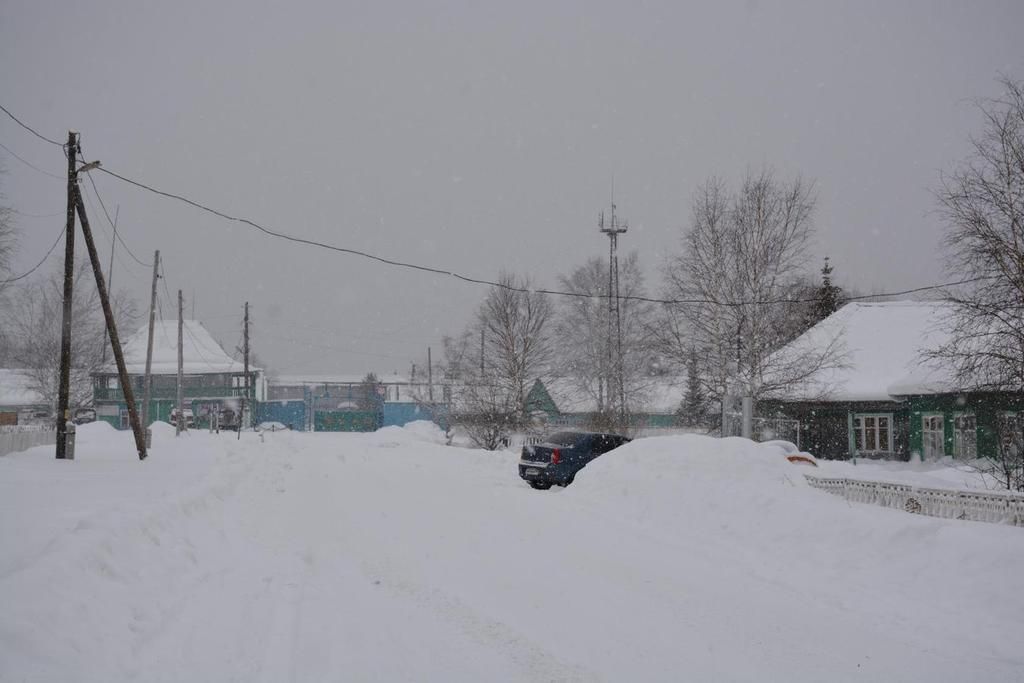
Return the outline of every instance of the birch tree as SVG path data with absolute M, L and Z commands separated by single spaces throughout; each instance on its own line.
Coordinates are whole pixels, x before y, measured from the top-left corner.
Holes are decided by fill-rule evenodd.
M 645 296 L 644 280 L 636 252 L 632 252 L 620 261 L 620 309 L 622 333 L 621 360 L 615 331 L 609 325 L 613 322 L 609 307 L 608 280 L 609 268 L 607 258 L 593 258 L 559 279 L 562 290 L 579 296 L 564 297 L 559 302 L 557 319 L 554 326 L 556 342 L 556 373 L 570 388 L 596 407 L 595 427 L 621 430 L 626 428 L 617 413 L 619 372 L 625 397 L 627 422 L 630 413 L 644 406 L 650 382 L 647 371 L 652 359 L 650 339 L 651 304 L 629 298 Z
M 755 174 L 747 174 L 737 192 L 731 192 L 723 181 L 713 178 L 707 181 L 694 196 L 690 227 L 684 235 L 682 252 L 669 260 L 665 270 L 667 299 L 683 301 L 666 307 L 660 338 L 662 350 L 683 368 L 693 346 L 698 352 L 702 364 L 701 375 L 708 397 L 719 401 L 727 394 L 769 398 L 808 384 L 821 370 L 841 364 L 841 340 L 830 340 L 822 349 L 785 354 L 775 353 L 793 336 L 794 322 L 802 316 L 804 306 L 794 301 L 793 294 L 807 263 L 813 231 L 814 187 L 800 178 L 787 182 L 778 180 L 770 169 Z
M 43 278 L 28 280 L 13 287 L 8 298 L 9 302 L 0 313 L 1 321 L 10 338 L 10 361 L 30 378 L 30 387 L 44 398 L 51 406 L 56 407 L 60 359 L 63 298 L 63 269 Z M 73 286 L 70 403 L 71 407 L 92 405 L 92 374 L 103 367 L 103 345 L 108 342 L 105 333 L 105 323 L 90 264 L 84 260 L 75 264 Z M 135 303 L 121 292 L 112 295 L 111 304 L 119 330 L 130 329 L 136 318 Z
M 963 279 L 974 281 L 947 293 L 955 308 L 950 341 L 933 355 L 954 368 L 958 383 L 971 390 L 1024 391 L 1024 88 L 1021 83 L 1004 78 L 1005 93 L 999 98 L 979 103 L 985 126 L 980 136 L 972 139 L 973 155 L 944 177 L 938 197 L 941 212 L 948 226 L 945 244 L 949 269 Z
M 1024 84 L 1004 77 L 1002 96 L 978 103 L 985 125 L 980 135 L 970 141 L 974 152 L 953 171 L 943 176 L 937 200 L 948 227 L 945 244 L 949 270 L 968 282 L 947 293 L 953 307 L 948 342 L 928 354 L 943 367 L 951 368 L 955 385 L 964 390 L 1016 393 L 1019 402 L 1024 399 L 1024 217 Z M 980 467 L 1008 489 L 1024 490 L 1024 413 L 1000 414 L 996 427 L 997 447 Z

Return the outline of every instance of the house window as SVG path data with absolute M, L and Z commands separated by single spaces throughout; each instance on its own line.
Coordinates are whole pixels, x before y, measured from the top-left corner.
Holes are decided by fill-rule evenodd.
M 853 423 L 855 450 L 861 453 L 874 453 L 889 452 L 893 451 L 892 442 L 892 414 L 858 414 L 854 416 Z
M 1024 450 L 1024 413 L 1016 413 L 1008 412 L 1000 415 L 997 425 L 1000 452 L 1000 456 L 1004 458 L 1017 458 Z
M 976 415 L 971 414 L 958 414 L 953 417 L 953 454 L 956 459 L 974 460 L 977 456 L 977 443 L 976 439 L 977 427 Z

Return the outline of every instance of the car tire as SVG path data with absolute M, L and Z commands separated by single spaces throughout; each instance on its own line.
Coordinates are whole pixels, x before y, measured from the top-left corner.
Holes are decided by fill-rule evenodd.
M 569 485 L 573 483 L 574 479 L 574 475 L 572 475 L 563 482 L 562 481 L 559 485 L 564 488 L 569 486 Z
M 545 490 L 550 489 L 551 485 L 550 483 L 533 480 L 528 480 L 529 485 L 533 488 L 539 490 Z

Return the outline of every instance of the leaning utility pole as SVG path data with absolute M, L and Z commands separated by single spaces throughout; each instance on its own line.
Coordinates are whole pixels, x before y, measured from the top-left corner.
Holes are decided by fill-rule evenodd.
M 177 407 L 176 436 L 180 434 L 184 427 L 185 420 L 184 411 L 183 368 L 183 301 L 182 290 L 178 289 L 178 329 L 177 346 L 178 356 L 177 379 Z
M 77 155 L 77 132 L 69 131 L 65 152 L 68 162 L 67 199 L 65 234 L 65 249 L 64 280 L 60 362 L 58 394 L 58 403 L 56 419 L 56 459 L 64 459 L 66 446 L 66 425 L 70 416 L 69 410 L 71 349 L 72 298 L 73 294 L 74 250 L 75 213 L 76 209 L 75 192 L 77 181 L 76 161 Z
M 117 226 L 119 218 L 119 204 L 116 209 L 114 219 L 112 223 L 113 235 L 111 242 L 111 249 L 108 263 L 107 280 L 108 289 L 112 292 L 113 286 L 113 266 L 116 243 L 117 243 Z M 105 365 L 106 361 L 107 339 L 107 333 L 104 329 L 104 337 L 101 355 L 101 364 Z M 107 216 L 109 220 L 109 214 Z
M 628 231 L 628 222 L 619 220 L 616 214 L 616 204 L 612 199 L 610 220 L 606 222 L 604 212 L 601 212 L 599 220 L 599 231 L 608 235 L 610 241 L 608 298 L 609 310 L 608 345 L 608 357 L 609 375 L 606 384 L 606 394 L 609 398 L 609 405 L 612 401 L 613 390 L 618 393 L 619 412 L 624 424 L 626 415 L 624 388 L 622 345 L 621 316 L 617 251 L 617 236 Z M 617 350 L 617 362 L 613 360 L 613 339 Z
M 142 411 L 142 418 L 143 428 L 148 430 L 149 409 L 151 397 L 151 369 L 153 349 L 156 306 L 158 272 L 159 266 L 159 250 L 155 250 L 154 259 L 151 294 L 151 301 L 149 319 L 147 347 L 144 382 L 144 397 Z
M 129 415 L 129 419 L 134 435 L 139 459 L 144 460 L 147 456 L 145 438 L 139 418 L 132 385 L 128 374 L 102 269 L 102 265 L 94 243 L 81 193 L 76 183 L 74 190 L 77 212 L 82 229 L 106 323 L 113 354 L 117 367 L 122 391 Z M 83 169 L 99 166 L 98 161 L 86 165 Z

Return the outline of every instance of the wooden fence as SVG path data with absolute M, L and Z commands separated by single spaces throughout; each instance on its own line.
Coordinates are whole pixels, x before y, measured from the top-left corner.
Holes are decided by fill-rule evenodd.
M 1 426 L 0 431 L 0 456 L 22 451 L 36 446 L 47 445 L 52 445 L 56 443 L 56 432 L 54 428 L 49 426 Z
M 936 517 L 1024 526 L 1024 495 L 986 491 L 932 489 L 903 484 L 820 477 L 804 474 L 811 486 L 843 497 L 852 502 L 870 503 Z

